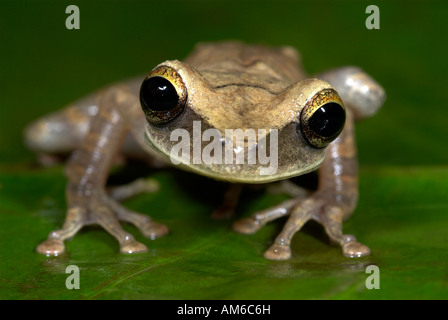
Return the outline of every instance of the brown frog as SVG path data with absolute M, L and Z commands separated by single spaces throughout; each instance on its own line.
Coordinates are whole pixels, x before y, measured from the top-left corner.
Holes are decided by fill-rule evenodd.
M 62 228 L 51 232 L 46 240 L 37 247 L 39 254 L 58 255 L 65 251 L 64 241 L 73 237 L 84 225 L 99 224 L 117 239 L 122 253 L 138 253 L 147 251 L 147 247 L 122 228 L 119 221 L 132 222 L 145 236 L 153 239 L 164 235 L 169 231 L 166 226 L 151 220 L 150 216 L 130 211 L 120 204 L 119 200 L 153 189 L 153 185 L 142 179 L 111 192 L 106 191 L 106 181 L 111 166 L 119 154 L 144 160 L 151 164 L 163 162 L 174 163 L 180 168 L 234 184 L 225 195 L 225 202 L 215 215 L 231 212 L 235 206 L 243 184 L 257 184 L 276 185 L 293 197 L 277 205 L 235 222 L 232 228 L 241 233 L 254 233 L 267 223 L 283 216 L 288 216 L 288 220 L 270 248 L 265 253 L 265 257 L 274 260 L 285 260 L 291 257 L 290 243 L 293 236 L 308 220 L 315 220 L 323 226 L 330 239 L 341 246 L 343 254 L 348 257 L 361 257 L 369 254 L 370 250 L 352 235 L 342 234 L 342 224 L 354 211 L 358 197 L 358 174 L 354 130 L 354 120 L 374 115 L 384 102 L 385 94 L 381 86 L 358 67 L 343 67 L 308 78 L 301 65 L 298 52 L 290 47 L 271 48 L 259 45 L 248 45 L 238 42 L 200 43 L 185 61 L 165 61 L 157 66 L 146 76 L 115 84 L 76 102 L 61 111 L 43 118 L 30 125 L 25 132 L 26 144 L 33 150 L 44 156 L 74 151 L 67 165 L 68 184 L 66 191 L 68 207 L 66 219 Z M 307 173 L 318 169 L 318 189 L 305 194 L 287 179 Z M 266 163 L 249 157 L 270 150 L 270 170 L 266 170 Z M 184 133 L 196 135 L 202 139 L 192 139 L 179 142 Z M 243 136 L 225 136 L 229 129 L 243 131 Z M 205 153 L 209 155 L 208 159 L 197 158 Z M 180 133 L 173 139 L 173 132 Z

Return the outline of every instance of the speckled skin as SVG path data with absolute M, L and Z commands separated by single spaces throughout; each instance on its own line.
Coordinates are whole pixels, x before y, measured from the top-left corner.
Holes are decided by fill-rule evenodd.
M 199 44 L 185 61 L 167 61 L 159 65 L 176 71 L 187 93 L 185 110 L 173 120 L 160 126 L 151 125 L 146 121 L 138 99 L 138 91 L 143 77 L 114 85 L 77 102 L 62 111 L 39 120 L 27 128 L 25 135 L 26 144 L 41 155 L 73 152 L 67 167 L 68 184 L 67 189 L 68 214 L 62 229 L 51 232 L 47 240 L 38 246 L 37 252 L 48 255 L 57 255 L 65 252 L 64 240 L 72 237 L 85 225 L 95 223 L 100 225 L 117 239 L 122 253 L 146 252 L 146 246 L 138 242 L 120 226 L 119 220 L 134 223 L 146 237 L 157 238 L 167 233 L 169 228 L 151 220 L 149 216 L 129 211 L 120 204 L 117 200 L 141 192 L 155 189 L 142 181 L 121 188 L 119 192 L 108 193 L 105 186 L 110 167 L 119 154 L 144 160 L 153 165 L 166 161 L 173 143 L 169 138 L 170 131 L 181 127 L 191 132 L 193 121 L 202 121 L 202 132 L 211 127 L 222 132 L 226 129 L 278 129 L 278 169 L 275 175 L 260 176 L 257 166 L 242 164 L 185 164 L 178 167 L 221 180 L 235 183 L 226 195 L 224 205 L 215 212 L 215 216 L 225 216 L 234 209 L 243 184 L 275 182 L 319 169 L 319 185 L 316 192 L 299 194 L 291 184 L 282 184 L 286 192 L 296 196 L 276 206 L 235 222 L 232 229 L 242 233 L 254 233 L 269 221 L 284 216 L 289 216 L 283 229 L 264 256 L 270 260 L 285 260 L 291 257 L 290 243 L 293 236 L 309 220 L 315 220 L 322 224 L 331 240 L 339 244 L 345 257 L 357 257 L 368 255 L 370 251 L 353 236 L 342 234 L 342 222 L 349 217 L 355 208 L 358 196 L 357 165 L 354 135 L 354 117 L 361 118 L 374 114 L 384 101 L 384 90 L 359 68 L 347 67 L 321 74 L 318 78 L 308 79 L 301 65 L 297 51 L 289 47 L 275 48 L 232 42 Z M 297 125 L 302 109 L 317 92 L 337 89 L 345 104 L 347 117 L 344 131 L 326 148 L 312 148 L 298 132 Z M 246 147 L 256 147 L 247 142 Z

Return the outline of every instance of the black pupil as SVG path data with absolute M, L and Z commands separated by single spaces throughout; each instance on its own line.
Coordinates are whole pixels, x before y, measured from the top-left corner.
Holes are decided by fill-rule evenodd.
M 162 77 L 153 77 L 143 81 L 140 92 L 140 97 L 142 105 L 154 111 L 168 111 L 175 107 L 178 103 L 179 97 L 174 87 L 169 80 Z
M 339 132 L 344 125 L 345 121 L 345 111 L 339 104 L 335 103 L 327 103 L 315 111 L 309 120 L 308 124 L 310 129 L 319 135 L 325 137 L 330 137 L 334 135 Z

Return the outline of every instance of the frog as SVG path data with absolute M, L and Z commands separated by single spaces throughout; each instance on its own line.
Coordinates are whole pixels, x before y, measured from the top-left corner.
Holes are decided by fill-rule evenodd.
M 24 132 L 25 144 L 44 159 L 63 154 L 69 154 L 65 172 L 68 179 L 66 189 L 67 212 L 62 228 L 50 232 L 47 238 L 37 246 L 37 252 L 49 256 L 56 256 L 65 253 L 65 241 L 74 237 L 83 226 L 95 224 L 100 225 L 117 240 L 122 254 L 144 253 L 149 249 L 121 226 L 121 222 L 132 223 L 147 238 L 156 239 L 170 232 L 166 225 L 152 220 L 148 214 L 135 212 L 126 208 L 122 203 L 124 199 L 157 189 L 152 181 L 141 179 L 111 190 L 106 187 L 111 168 L 121 157 L 138 159 L 152 166 L 171 166 L 226 183 L 230 186 L 214 215 L 223 217 L 234 211 L 244 186 L 258 185 L 268 189 L 273 188 L 290 195 L 286 200 L 274 206 L 234 220 L 231 229 L 242 234 L 253 234 L 270 222 L 285 217 L 285 221 L 282 229 L 264 253 L 265 258 L 271 260 L 287 260 L 292 257 L 291 244 L 293 237 L 309 221 L 315 221 L 322 226 L 331 243 L 340 246 L 344 257 L 355 258 L 369 255 L 371 250 L 353 235 L 343 233 L 343 223 L 354 213 L 358 200 L 358 165 L 355 135 L 355 121 L 373 116 L 385 102 L 385 91 L 379 83 L 359 67 L 344 66 L 310 76 L 305 71 L 299 51 L 291 46 L 274 47 L 261 44 L 249 44 L 239 41 L 222 41 L 198 43 L 190 55 L 182 61 L 169 59 L 157 65 L 147 74 L 109 85 L 67 106 L 28 125 Z M 171 152 L 177 143 L 170 136 L 176 128 L 192 133 L 197 122 L 201 123 L 200 134 L 212 129 L 222 133 L 227 129 L 266 129 L 264 139 L 276 132 L 276 171 L 269 174 L 260 174 L 263 164 L 181 161 L 174 165 Z M 316 190 L 304 190 L 290 180 L 317 171 L 318 183 Z M 218 143 L 235 155 L 238 151 L 228 139 L 220 139 Z M 245 148 L 261 148 L 260 140 L 243 139 Z M 207 146 L 204 142 L 198 145 L 202 149 Z

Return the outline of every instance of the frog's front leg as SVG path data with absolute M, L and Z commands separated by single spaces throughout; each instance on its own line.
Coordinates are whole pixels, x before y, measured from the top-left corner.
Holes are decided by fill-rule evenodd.
M 222 203 L 218 208 L 214 210 L 212 214 L 212 218 L 218 220 L 232 217 L 234 213 L 239 198 L 243 188 L 243 184 L 234 183 L 230 185 L 227 190 L 224 196 L 224 199 Z
M 288 220 L 272 246 L 265 253 L 265 258 L 273 260 L 285 260 L 291 257 L 290 243 L 294 234 L 300 230 L 307 221 L 314 220 L 322 224 L 330 239 L 341 246 L 344 255 L 348 257 L 359 257 L 367 255 L 371 252 L 368 247 L 356 241 L 355 237 L 351 235 L 344 235 L 342 231 L 342 223 L 344 219 L 348 218 L 355 208 L 358 196 L 357 161 L 354 140 L 353 116 L 348 111 L 346 125 L 340 136 L 327 147 L 324 161 L 319 171 L 319 181 L 318 190 L 307 199 L 297 198 L 285 201 L 277 206 L 255 214 L 251 217 L 236 222 L 233 227 L 237 231 L 243 233 L 254 233 L 268 222 L 283 216 L 289 216 Z
M 166 234 L 168 230 L 166 226 L 154 222 L 147 216 L 132 212 L 126 209 L 108 195 L 105 190 L 105 186 L 110 167 L 121 145 L 122 140 L 127 132 L 129 114 L 138 107 L 138 99 L 125 88 L 116 87 L 107 91 L 101 100 L 98 114 L 92 120 L 89 131 L 80 148 L 74 152 L 67 167 L 68 184 L 66 192 L 68 207 L 67 217 L 62 229 L 51 232 L 46 240 L 37 247 L 37 252 L 48 255 L 58 255 L 65 251 L 64 240 L 71 238 L 85 225 L 94 224 L 99 224 L 118 240 L 121 253 L 134 253 L 147 251 L 146 246 L 140 243 L 129 233 L 122 228 L 119 222 L 121 220 L 133 223 L 147 237 L 156 238 Z

